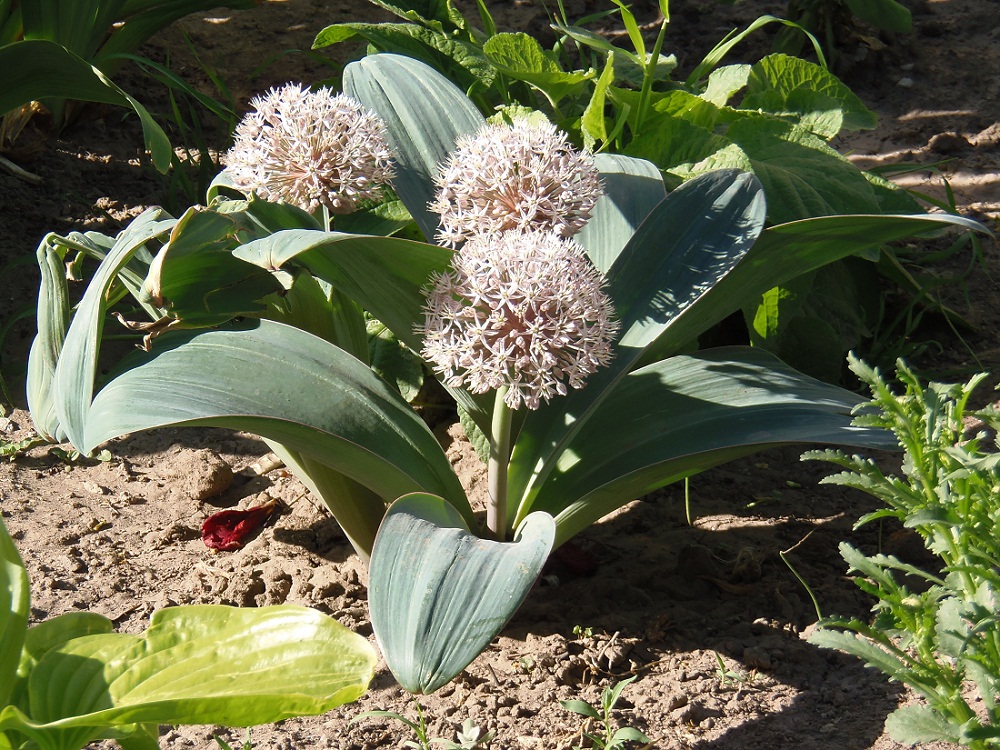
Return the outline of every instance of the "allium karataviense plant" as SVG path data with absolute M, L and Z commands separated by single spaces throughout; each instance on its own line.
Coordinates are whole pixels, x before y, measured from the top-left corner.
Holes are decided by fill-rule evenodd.
M 566 135 L 549 122 L 520 118 L 509 124 L 487 124 L 473 135 L 458 136 L 454 151 L 442 166 L 436 178 L 437 192 L 429 208 L 440 217 L 437 241 L 453 247 L 469 239 L 512 229 L 549 230 L 564 238 L 576 234 L 588 220 L 596 202 L 603 192 L 598 172 L 590 155 L 573 148 Z
M 574 236 L 605 280 L 619 330 L 609 361 L 587 376 L 584 387 L 509 414 L 509 450 L 491 440 L 506 490 L 506 509 L 494 520 L 510 543 L 485 538 L 467 497 L 436 437 L 394 388 L 334 336 L 346 313 L 327 292 L 352 299 L 419 353 L 429 283 L 452 270 L 455 250 L 402 238 L 325 231 L 314 217 L 287 204 L 216 197 L 207 208 L 191 209 L 178 219 L 151 208 L 114 239 L 93 234 L 47 237 L 37 251 L 43 278 L 29 377 L 31 412 L 42 434 L 65 437 L 87 455 L 111 438 L 139 430 L 174 425 L 215 425 L 260 434 L 331 511 L 361 555 L 371 553 L 369 595 L 373 628 L 389 665 L 406 690 L 433 692 L 460 672 L 495 636 L 527 595 L 551 549 L 638 496 L 718 464 L 771 446 L 795 442 L 882 446 L 890 442 L 884 430 L 850 424 L 856 395 L 804 376 L 764 351 L 743 346 L 698 351 L 697 337 L 777 284 L 882 242 L 955 224 L 978 229 L 977 223 L 946 216 L 830 216 L 765 229 L 762 187 L 753 176 L 730 169 L 703 175 L 666 194 L 659 170 L 647 161 L 603 153 L 593 158 L 606 194 L 594 203 L 591 220 Z M 383 119 L 396 160 L 395 191 L 426 238 L 438 236 L 439 217 L 428 208 L 438 190 L 436 179 L 459 137 L 480 132 L 485 120 L 461 90 L 425 65 L 392 55 L 373 55 L 346 67 L 344 91 Z M 161 335 L 98 381 L 97 357 L 113 297 L 107 291 L 119 283 L 132 292 Z M 495 437 L 496 394 L 445 385 L 480 433 Z M 69 309 L 64 261 L 77 251 L 103 258 L 78 306 Z M 295 295 L 301 314 L 266 319 Z
M 392 175 L 391 154 L 386 144 L 385 124 L 353 99 L 324 87 L 313 90 L 294 84 L 286 84 L 252 100 L 253 111 L 247 114 L 236 128 L 233 145 L 223 158 L 235 187 L 266 200 L 286 202 L 311 212 L 322 206 L 335 215 L 354 212 L 361 202 L 380 200 L 382 188 L 390 182 Z

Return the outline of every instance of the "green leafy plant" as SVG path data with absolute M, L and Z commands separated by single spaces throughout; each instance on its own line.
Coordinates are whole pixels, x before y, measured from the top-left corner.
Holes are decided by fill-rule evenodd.
M 875 128 L 876 116 L 827 67 L 817 41 L 797 24 L 766 15 L 724 37 L 683 80 L 673 80 L 677 61 L 668 53 L 670 12 L 666 0 L 659 3 L 660 19 L 650 46 L 628 6 L 614 1 L 610 11 L 573 23 L 563 13 L 551 23 L 559 38 L 550 50 L 525 32 L 499 32 L 484 5 L 478 3 L 481 31 L 452 4 L 370 0 L 402 20 L 388 23 L 353 22 L 333 24 L 317 34 L 315 48 L 363 39 L 371 50 L 403 54 L 433 67 L 466 91 L 485 117 L 526 108 L 540 111 L 570 134 L 572 141 L 589 148 L 641 158 L 657 165 L 668 188 L 711 170 L 734 168 L 755 173 L 767 195 L 767 218 L 772 225 L 827 215 L 920 213 L 923 209 L 914 197 L 877 174 L 860 170 L 830 145 L 838 133 Z M 900 330 L 885 332 L 888 322 L 879 310 L 880 288 L 900 286 L 924 307 L 949 313 L 899 272 L 891 245 L 876 242 L 859 258 L 793 277 L 743 305 L 750 341 L 814 376 L 839 383 L 846 353 L 881 333 L 883 339 L 900 340 Z M 788 37 L 812 41 L 819 64 L 782 53 L 771 54 L 752 64 L 724 64 L 725 58 L 744 38 L 771 24 L 785 24 Z M 613 13 L 626 32 L 627 50 L 588 28 L 588 23 Z M 896 2 L 857 3 L 875 12 Z
M 976 223 L 948 216 L 827 217 L 764 228 L 764 193 L 754 176 L 728 169 L 703 175 L 669 193 L 652 163 L 603 153 L 594 160 L 606 190 L 577 238 L 596 270 L 605 273 L 607 296 L 619 315 L 612 357 L 579 387 L 532 409 L 518 408 L 490 391 L 473 393 L 449 376 L 441 377 L 471 427 L 490 446 L 492 499 L 483 530 L 450 463 L 435 437 L 394 386 L 372 371 L 363 309 L 390 330 L 412 353 L 424 349 L 430 286 L 454 271 L 456 254 L 448 248 L 398 237 L 348 233 L 351 226 L 399 227 L 370 210 L 337 217 L 338 231 L 327 231 L 327 222 L 287 204 L 228 197 L 221 183 L 210 207 L 189 209 L 178 219 L 151 208 L 115 238 L 93 235 L 47 236 L 37 251 L 42 275 L 38 334 L 29 363 L 29 405 L 40 434 L 69 441 L 86 454 L 116 435 L 171 425 L 216 425 L 258 433 L 331 511 L 359 553 L 371 557 L 369 604 L 378 641 L 400 684 L 416 694 L 434 691 L 454 677 L 489 643 L 527 595 L 551 549 L 637 496 L 720 463 L 775 445 L 794 442 L 885 445 L 883 431 L 849 426 L 855 395 L 799 374 L 759 348 L 736 347 L 697 351 L 697 337 L 771 286 L 885 239 L 955 225 L 976 229 Z M 431 210 L 437 173 L 460 136 L 478 133 L 485 121 L 463 92 L 426 66 L 391 55 L 375 55 L 347 66 L 344 90 L 383 118 L 395 157 L 395 193 L 425 237 L 435 237 L 440 219 Z M 97 381 L 96 365 L 111 304 L 129 296 L 137 303 L 129 326 L 144 335 L 146 351 L 127 356 L 104 382 Z M 103 258 L 77 308 L 69 310 L 62 267 L 71 252 Z
M 643 743 L 646 747 L 653 741 L 639 730 L 632 727 L 616 727 L 613 714 L 625 688 L 637 678 L 633 676 L 605 688 L 601 695 L 600 706 L 596 707 L 583 700 L 560 700 L 560 705 L 565 709 L 597 722 L 600 726 L 599 735 L 588 731 L 588 725 L 581 729 L 581 742 L 585 737 L 590 743 L 589 747 L 598 748 L 602 750 L 623 750 L 629 742 Z M 575 750 L 582 750 L 582 746 L 575 746 Z
M 897 363 L 897 378 L 905 390 L 897 394 L 878 371 L 853 358 L 850 367 L 872 390 L 871 408 L 860 411 L 857 422 L 891 431 L 904 451 L 902 476 L 887 474 L 872 460 L 835 451 L 815 451 L 804 454 L 803 459 L 828 461 L 846 470 L 823 481 L 860 489 L 883 501 L 886 506 L 863 517 L 857 525 L 893 517 L 920 536 L 936 561 L 929 570 L 885 554 L 867 556 L 846 542 L 840 548 L 859 588 L 876 598 L 873 621 L 835 617 L 822 619 L 810 642 L 852 654 L 918 693 L 926 702 L 900 708 L 887 717 L 886 726 L 893 739 L 910 744 L 940 740 L 982 749 L 1000 745 L 997 698 L 1000 687 L 1000 621 L 996 615 L 1000 584 L 1000 544 L 995 530 L 1000 509 L 1000 456 L 995 445 L 987 446 L 987 428 L 995 434 L 1000 422 L 997 410 L 970 411 L 969 402 L 973 389 L 987 377 L 981 374 L 962 384 L 922 383 L 902 361 Z M 979 421 L 974 434 L 967 434 L 965 420 Z M 975 695 L 983 713 L 976 712 L 968 691 Z
M 289 605 L 250 609 L 205 605 L 165 608 L 154 613 L 149 628 L 139 636 L 113 632 L 111 620 L 89 612 L 70 612 L 29 627 L 30 597 L 28 575 L 4 524 L 0 520 L 0 748 L 38 747 L 47 750 L 80 750 L 96 739 L 113 738 L 124 748 L 157 748 L 158 725 L 191 723 L 242 726 L 272 722 L 293 716 L 319 714 L 360 697 L 374 675 L 376 656 L 368 641 L 315 610 Z

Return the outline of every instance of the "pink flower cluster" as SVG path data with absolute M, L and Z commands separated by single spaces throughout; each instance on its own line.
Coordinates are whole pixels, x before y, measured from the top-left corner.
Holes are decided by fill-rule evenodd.
M 569 144 L 565 135 L 550 123 L 517 119 L 510 125 L 486 125 L 477 134 L 458 138 L 455 150 L 437 177 L 438 192 L 429 209 L 441 216 L 437 241 L 454 248 L 470 238 L 513 229 L 528 230 L 549 230 L 562 237 L 569 237 L 577 233 L 587 221 L 596 202 L 603 192 L 598 172 L 590 155 L 577 151 Z
M 361 201 L 379 199 L 382 186 L 389 183 L 393 174 L 385 126 L 381 119 L 365 110 L 352 98 L 323 87 L 313 91 L 294 84 L 287 84 L 252 100 L 253 110 L 236 127 L 234 145 L 223 158 L 236 187 L 271 201 L 285 201 L 311 212 L 322 205 L 335 214 L 352 213 Z
M 568 386 L 581 388 L 585 377 L 612 359 L 611 343 L 618 329 L 609 297 L 601 290 L 603 278 L 587 258 L 581 246 L 550 231 L 509 231 L 472 237 L 454 257 L 451 271 L 433 277 L 425 310 L 423 355 L 450 386 L 465 386 L 475 394 L 508 386 L 505 401 L 512 410 L 522 405 L 533 410 L 556 394 L 566 395 Z

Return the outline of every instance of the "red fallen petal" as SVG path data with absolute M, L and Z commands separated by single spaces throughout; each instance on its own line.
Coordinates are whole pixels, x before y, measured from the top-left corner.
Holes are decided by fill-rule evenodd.
M 244 510 L 227 510 L 216 513 L 206 518 L 201 526 L 202 540 L 209 547 L 216 550 L 229 551 L 241 548 L 246 538 L 263 526 L 279 505 L 277 500 L 271 500 L 261 505 Z

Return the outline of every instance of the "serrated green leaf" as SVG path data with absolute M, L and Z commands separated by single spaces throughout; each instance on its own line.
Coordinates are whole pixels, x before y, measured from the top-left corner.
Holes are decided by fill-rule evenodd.
M 924 705 L 909 705 L 896 709 L 886 718 L 885 727 L 891 738 L 898 742 L 910 745 L 939 741 L 957 743 L 961 742 L 961 732 L 931 707 Z
M 412 494 L 400 498 L 390 508 L 380 529 L 372 552 L 369 587 L 369 604 L 372 626 L 385 659 L 400 684 L 412 694 L 431 694 L 461 672 L 495 637 L 518 608 L 535 581 L 551 549 L 555 530 L 552 518 L 545 513 L 533 514 L 517 529 L 513 542 L 503 543 L 482 539 L 471 534 L 460 514 L 441 498 L 425 494 Z
M 594 71 L 581 72 L 565 72 L 559 66 L 546 52 L 535 38 L 522 32 L 515 33 L 499 33 L 489 39 L 483 46 L 483 50 L 492 64 L 502 73 L 517 80 L 522 80 L 543 91 L 554 104 L 571 94 L 582 93 L 596 75 Z
M 704 99 L 720 107 L 726 105 L 735 93 L 746 86 L 749 79 L 751 66 L 747 64 L 735 64 L 724 66 L 712 71 L 709 76 L 705 90 L 699 95 Z
M 906 672 L 906 666 L 899 658 L 860 635 L 853 633 L 821 628 L 808 637 L 808 642 L 814 645 L 844 652 L 859 658 L 867 664 L 877 668 L 891 679 L 902 680 Z
M 831 119 L 849 130 L 871 129 L 877 126 L 877 118 L 850 89 L 825 68 L 803 59 L 782 54 L 772 54 L 762 59 L 752 66 L 748 80 L 747 90 L 741 107 L 747 109 L 761 108 L 771 113 L 785 112 L 798 115 L 807 123 L 818 123 L 824 121 L 824 112 L 834 113 Z M 829 138 L 837 135 L 837 131 L 822 131 L 823 135 Z
M 806 130 L 766 116 L 755 116 L 739 119 L 726 131 L 726 137 L 738 146 L 749 159 L 752 170 L 764 186 L 768 199 L 768 216 L 773 224 L 812 217 L 836 214 L 868 214 L 877 212 L 878 206 L 872 187 L 859 170 L 822 140 Z M 715 165 L 710 157 L 701 166 L 711 168 Z

